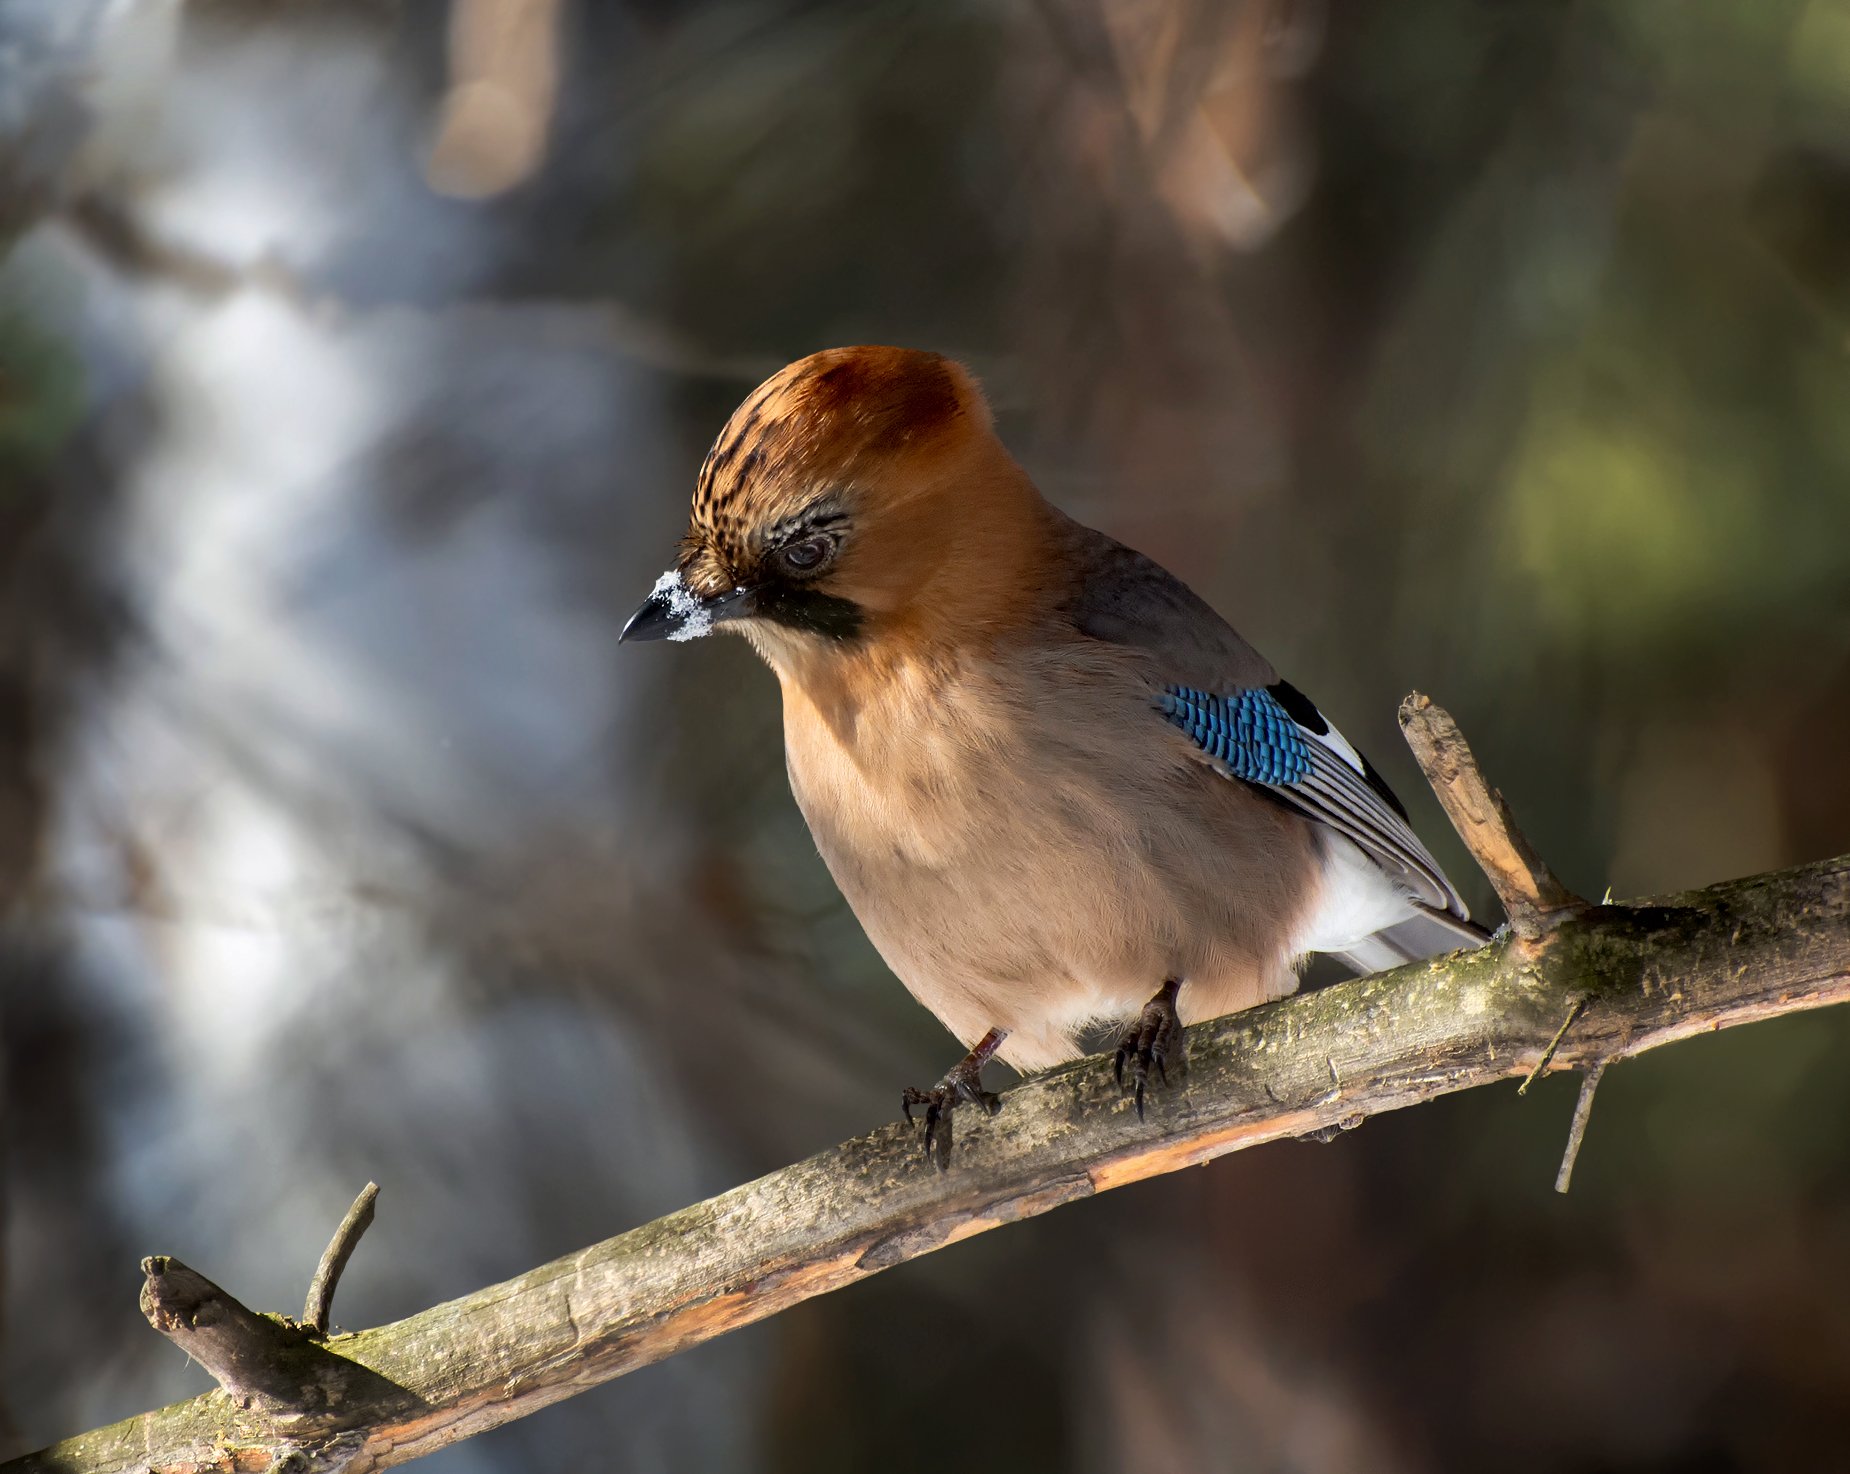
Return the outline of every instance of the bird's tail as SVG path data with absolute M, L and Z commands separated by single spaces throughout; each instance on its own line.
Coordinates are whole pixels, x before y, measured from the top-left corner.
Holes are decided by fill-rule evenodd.
M 1489 938 L 1489 933 L 1471 921 L 1437 910 L 1419 907 L 1409 917 L 1330 954 L 1362 976 L 1375 973 L 1451 951 L 1482 946 Z

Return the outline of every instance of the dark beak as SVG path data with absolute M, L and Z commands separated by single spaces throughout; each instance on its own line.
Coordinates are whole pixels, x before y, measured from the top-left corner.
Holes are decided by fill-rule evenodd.
M 704 636 L 715 624 L 750 614 L 752 610 L 751 590 L 735 589 L 705 599 L 697 596 L 679 583 L 665 590 L 658 586 L 630 618 L 619 635 L 619 642 L 665 639 L 687 640 Z

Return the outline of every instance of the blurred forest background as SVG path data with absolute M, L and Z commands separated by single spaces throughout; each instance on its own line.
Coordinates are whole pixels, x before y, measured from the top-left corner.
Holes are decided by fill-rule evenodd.
M 1416 686 L 1450 706 L 1545 855 L 1583 893 L 1654 894 L 1850 850 L 1850 11 L 1847 0 L 1245 0 L 0 0 L 0 977 L 4 1059 L 4 1441 L 12 1453 L 209 1385 L 135 1310 L 140 1255 L 177 1252 L 254 1306 L 293 1309 L 329 1230 L 367 1177 L 384 1184 L 379 1218 L 342 1285 L 338 1321 L 371 1325 L 505 1277 L 871 1127 L 950 1061 L 954 1044 L 884 971 L 829 884 L 784 787 L 775 686 L 741 642 L 616 650 L 613 634 L 668 559 L 704 447 L 758 377 L 815 347 L 874 340 L 963 356 L 990 384 L 1006 436 L 1057 502 L 1168 563 L 1233 618 L 1384 767 L 1482 915 L 1495 910 L 1397 740 L 1395 703 Z M 1609 1075 L 1570 1198 L 1550 1190 L 1575 1085 L 1474 1093 L 1373 1123 L 1333 1144 L 1268 1147 L 967 1243 L 439 1455 L 435 1470 L 814 1471 L 1782 1471 L 1850 1468 L 1850 1019 L 1839 1010 L 1688 1043 Z

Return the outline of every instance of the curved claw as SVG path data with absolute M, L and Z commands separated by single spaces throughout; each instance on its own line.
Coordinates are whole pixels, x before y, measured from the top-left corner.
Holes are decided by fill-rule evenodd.
M 952 1141 L 951 1115 L 949 1110 L 942 1110 L 935 1106 L 927 1114 L 924 1144 L 926 1160 L 934 1162 L 940 1172 L 948 1170 Z
M 948 1170 L 952 1141 L 952 1114 L 961 1103 L 976 1103 L 990 1118 L 999 1113 L 1002 1104 L 999 1095 L 982 1088 L 981 1068 L 1006 1035 L 993 1029 L 973 1051 L 948 1072 L 936 1086 L 928 1090 L 909 1087 L 902 1092 L 902 1110 L 909 1125 L 915 1124 L 912 1106 L 924 1106 L 924 1149 L 927 1160 L 935 1162 L 940 1171 Z
M 1145 1007 L 1120 1038 L 1114 1057 L 1114 1079 L 1120 1090 L 1124 1090 L 1127 1063 L 1139 1121 L 1145 1119 L 1145 1100 L 1152 1066 L 1163 1086 L 1169 1084 L 1167 1065 L 1172 1049 L 1176 1055 L 1179 1075 L 1185 1069 L 1186 1060 L 1181 1023 L 1176 1005 L 1180 982 L 1171 979 Z

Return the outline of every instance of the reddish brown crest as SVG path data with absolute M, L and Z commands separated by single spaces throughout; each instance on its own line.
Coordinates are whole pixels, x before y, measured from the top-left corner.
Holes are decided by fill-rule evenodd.
M 960 366 L 936 353 L 880 346 L 829 349 L 793 363 L 761 384 L 734 413 L 702 465 L 693 501 L 690 541 L 705 544 L 729 564 L 745 559 L 749 531 L 792 515 L 830 486 L 848 486 L 873 463 L 922 444 L 963 415 L 974 413 L 987 419 L 979 392 Z

